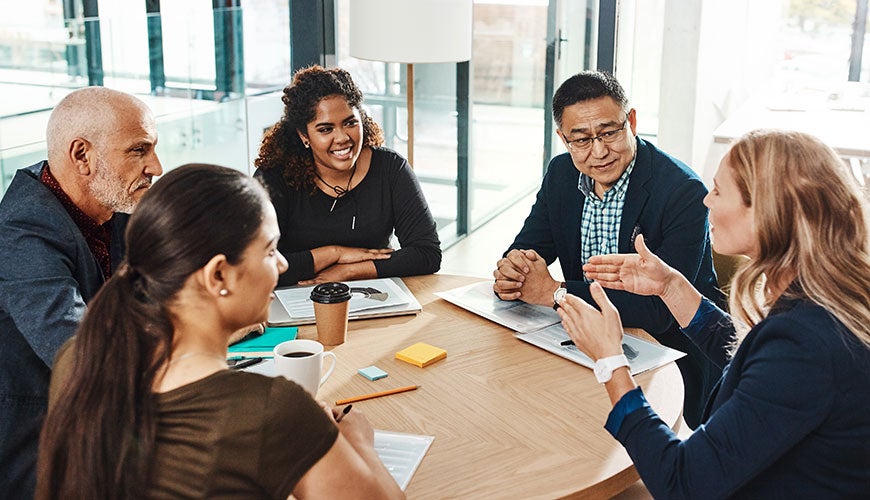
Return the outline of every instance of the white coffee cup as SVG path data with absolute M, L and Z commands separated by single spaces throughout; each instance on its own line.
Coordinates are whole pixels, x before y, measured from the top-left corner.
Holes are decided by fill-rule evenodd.
M 283 342 L 277 345 L 273 350 L 274 358 L 275 374 L 295 382 L 302 387 L 315 398 L 318 389 L 330 376 L 336 365 L 336 358 L 334 354 L 324 350 L 323 345 L 317 341 L 304 339 L 297 339 Z M 325 374 L 323 374 L 323 359 L 327 357 L 332 357 L 332 362 Z

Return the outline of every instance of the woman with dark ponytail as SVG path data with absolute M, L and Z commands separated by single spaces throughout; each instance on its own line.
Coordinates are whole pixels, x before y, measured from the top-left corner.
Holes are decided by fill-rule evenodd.
M 363 415 L 353 410 L 336 425 L 333 410 L 313 400 L 301 387 L 284 379 L 227 370 L 226 342 L 234 330 L 266 320 L 271 292 L 288 263 L 276 249 L 279 233 L 275 212 L 262 186 L 235 170 L 211 165 L 187 165 L 169 172 L 145 195 L 130 220 L 126 234 L 127 261 L 93 299 L 76 336 L 59 351 L 53 372 L 49 408 L 40 443 L 36 498 L 208 498 L 226 495 L 249 498 L 274 498 L 324 496 L 348 498 L 399 497 L 403 495 L 373 450 L 373 430 Z

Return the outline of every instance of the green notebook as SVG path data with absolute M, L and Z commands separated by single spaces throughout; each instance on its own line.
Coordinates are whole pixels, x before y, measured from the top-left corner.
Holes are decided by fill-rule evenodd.
M 297 327 L 267 327 L 264 333 L 260 335 L 249 336 L 238 342 L 228 347 L 228 355 L 243 355 L 272 356 L 274 347 L 282 342 L 295 339 L 297 335 Z

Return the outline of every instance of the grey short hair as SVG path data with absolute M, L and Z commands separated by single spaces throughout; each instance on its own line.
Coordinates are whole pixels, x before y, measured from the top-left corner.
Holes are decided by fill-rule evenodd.
M 62 99 L 53 110 L 48 121 L 46 132 L 46 140 L 49 163 L 61 162 L 70 141 L 78 137 L 84 138 L 99 148 L 105 141 L 106 136 L 115 130 L 118 118 L 132 109 L 148 109 L 144 102 L 129 94 L 104 87 L 95 86 L 75 90 Z

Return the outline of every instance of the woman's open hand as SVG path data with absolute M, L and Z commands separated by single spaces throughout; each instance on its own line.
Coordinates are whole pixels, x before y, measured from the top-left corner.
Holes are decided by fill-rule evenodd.
M 676 271 L 650 251 L 646 246 L 642 235 L 638 235 L 634 245 L 638 254 L 614 254 L 593 256 L 588 263 L 583 266 L 583 270 L 587 277 L 596 281 L 604 287 L 617 290 L 623 290 L 640 295 L 659 296 L 663 294 L 674 275 Z
M 618 355 L 623 352 L 622 345 L 623 329 L 619 313 L 613 304 L 608 299 L 602 287 L 596 283 L 591 283 L 590 288 L 590 293 L 600 308 L 600 312 L 578 297 L 569 294 L 561 301 L 560 306 L 557 310 L 562 320 L 562 325 L 574 342 L 575 346 L 594 360 L 606 357 Z

